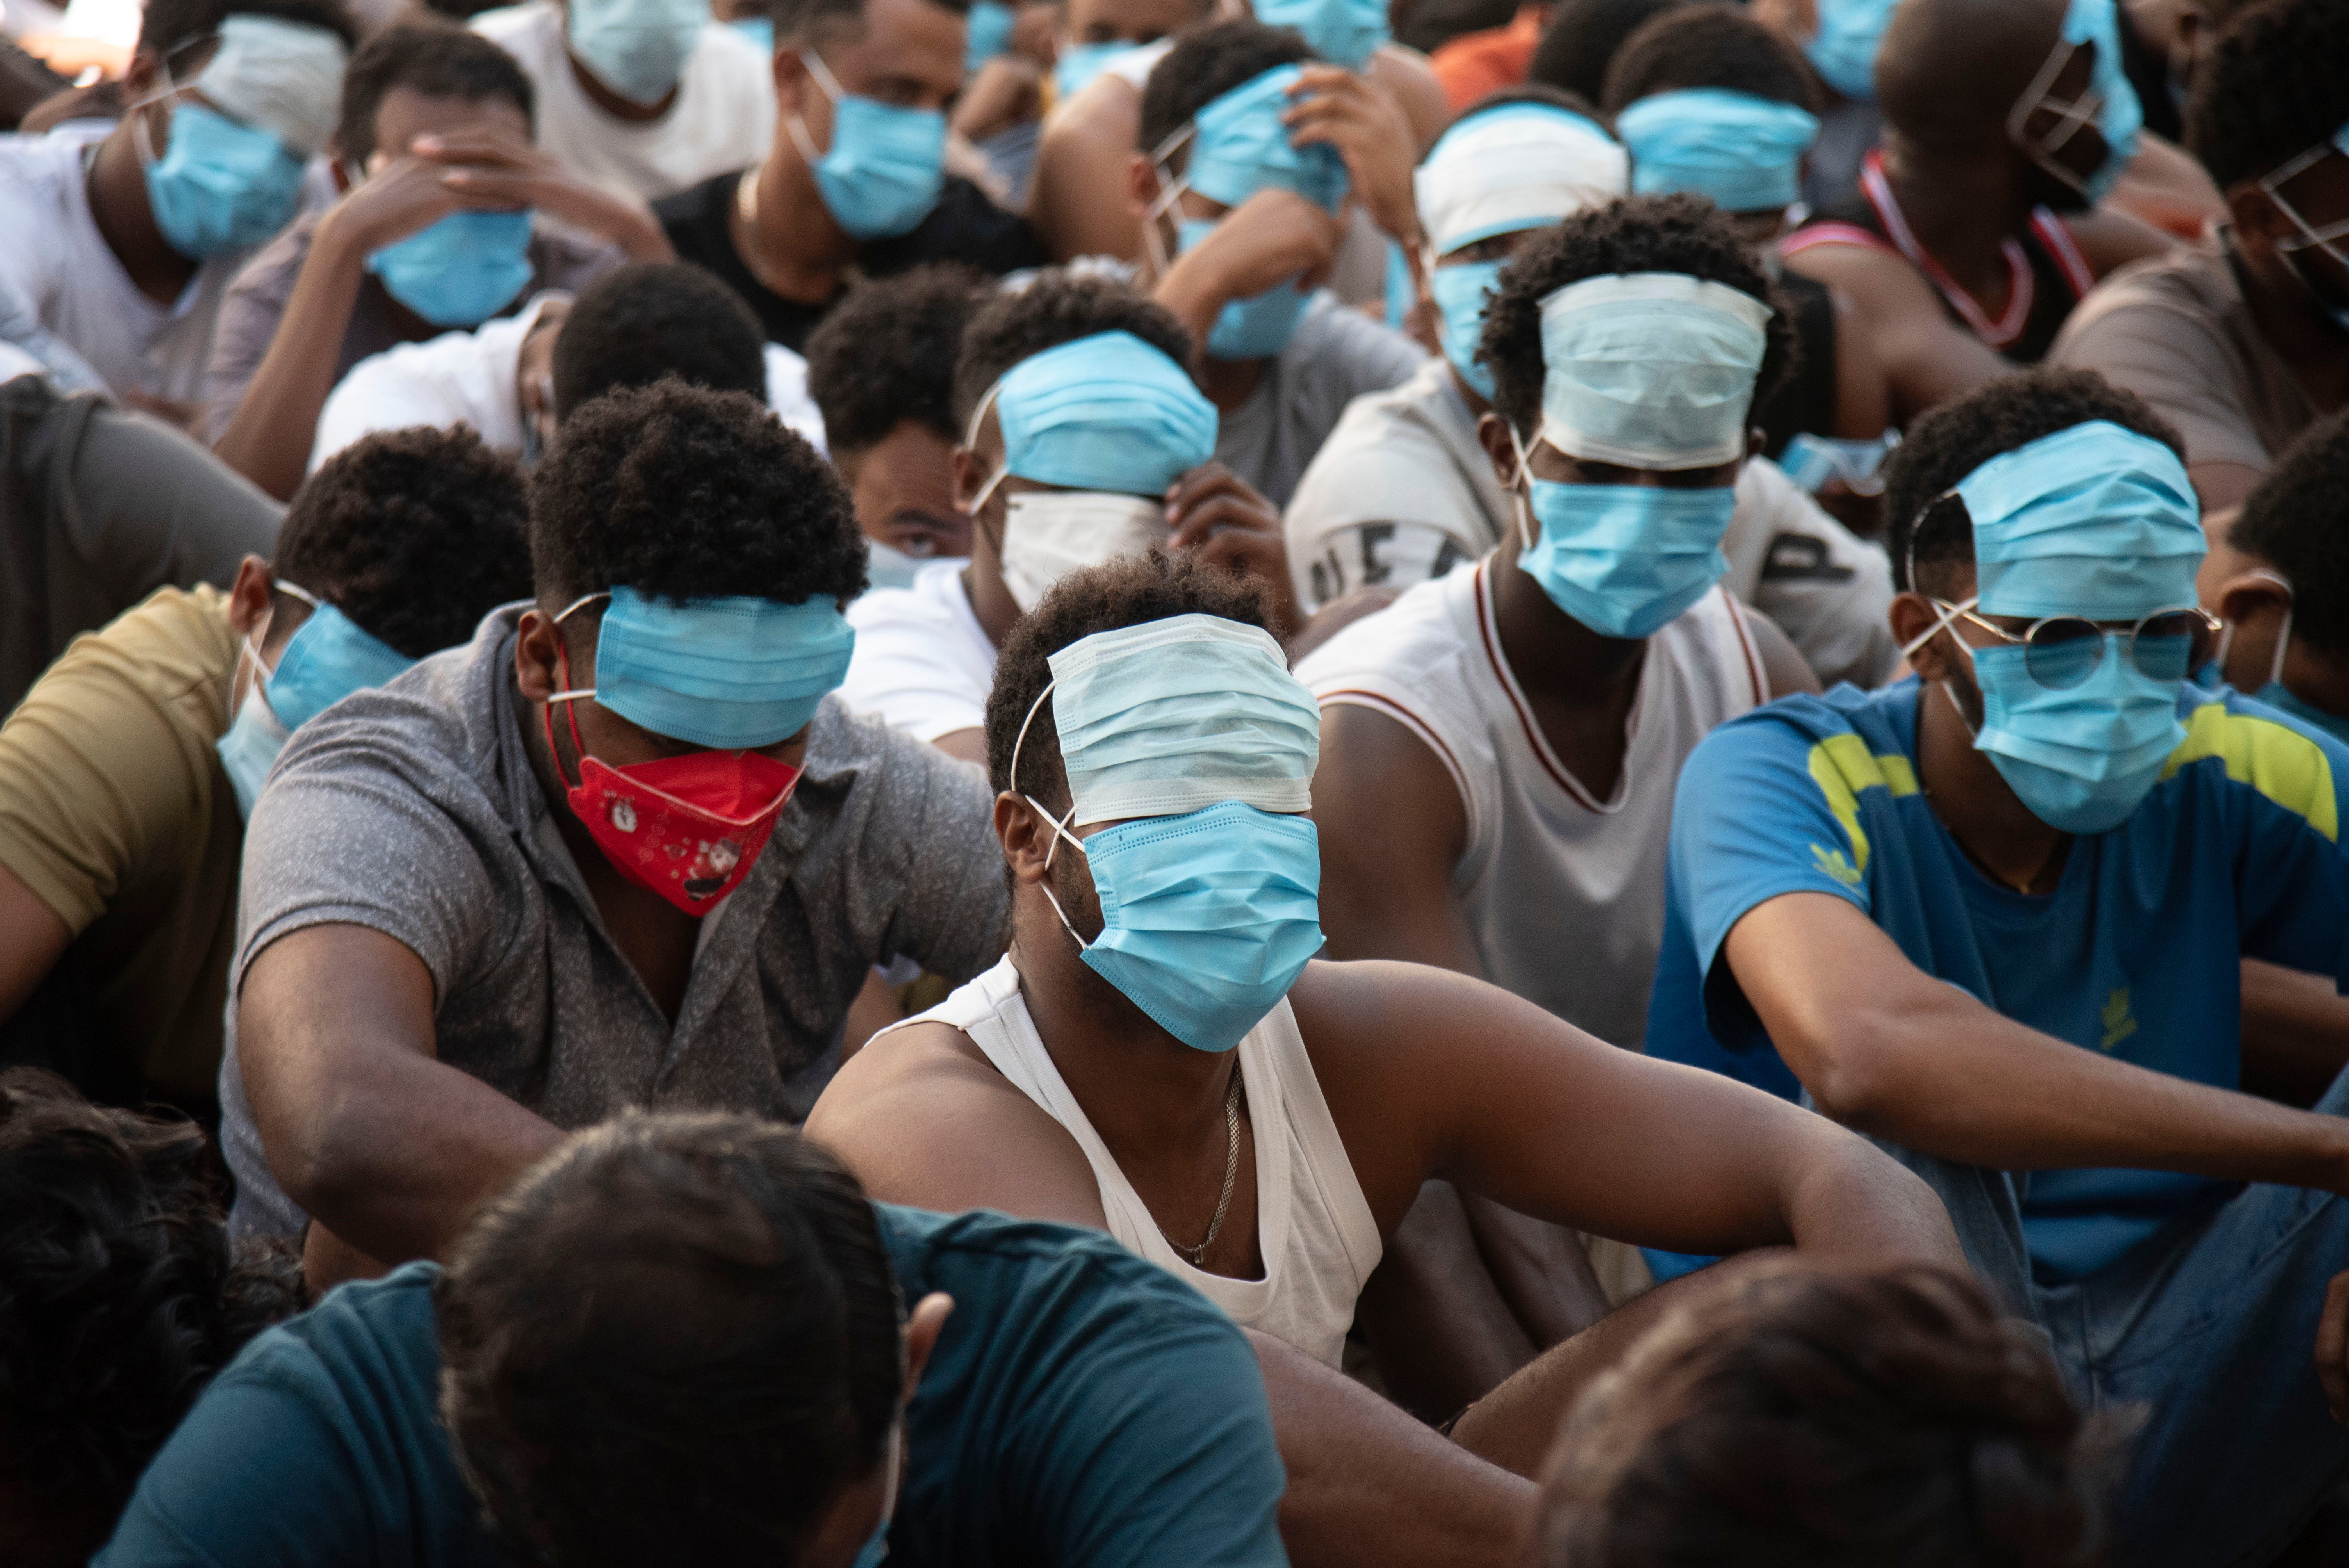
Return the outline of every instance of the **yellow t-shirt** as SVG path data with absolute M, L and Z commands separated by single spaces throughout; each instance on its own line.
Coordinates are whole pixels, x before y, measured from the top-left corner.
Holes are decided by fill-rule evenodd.
M 91 990 L 101 1026 L 138 1068 L 150 1092 L 176 1099 L 209 1097 L 215 1089 L 243 826 L 214 744 L 224 731 L 239 645 L 221 591 L 202 585 L 191 592 L 165 587 L 100 630 L 78 637 L 0 726 L 0 861 L 64 920 L 75 938 L 65 957 Z

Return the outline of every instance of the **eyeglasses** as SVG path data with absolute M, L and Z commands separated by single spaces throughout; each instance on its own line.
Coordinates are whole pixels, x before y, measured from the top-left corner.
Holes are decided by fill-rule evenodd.
M 2079 616 L 2051 616 L 2035 621 L 2021 634 L 2010 632 L 1968 608 L 1934 601 L 1948 620 L 1961 616 L 2009 644 L 2025 647 L 2025 670 L 2040 686 L 2060 691 L 2086 682 L 2103 662 L 2106 638 L 2122 637 L 2125 654 L 2147 678 L 2163 682 L 2181 680 L 2205 662 L 2222 622 L 2197 605 L 2152 611 L 2124 631 Z

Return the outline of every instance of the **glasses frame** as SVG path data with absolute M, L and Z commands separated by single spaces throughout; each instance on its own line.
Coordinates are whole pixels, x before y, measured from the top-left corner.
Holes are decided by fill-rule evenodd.
M 2030 649 L 2040 631 L 2050 625 L 2071 623 L 2091 626 L 2101 639 L 2124 632 L 2124 628 L 2083 616 L 2068 614 L 2044 616 L 2033 621 L 2022 634 L 2013 633 L 1987 619 L 1973 607 L 1961 607 L 1933 598 L 1949 621 L 1962 617 L 2000 638 L 2002 642 Z M 2137 655 L 2138 639 L 2149 623 L 2171 615 L 2189 615 L 2201 624 L 2203 639 L 2199 649 L 2205 656 L 2225 623 L 2198 603 L 2163 607 L 2148 613 L 2126 627 L 2126 655 L 2148 679 L 2165 680 L 2170 677 L 2147 670 Z M 2026 659 L 2025 667 L 2034 683 L 2048 690 L 2071 689 L 2046 683 Z M 2199 665 L 2189 648 L 2188 675 Z M 2061 645 L 2057 642 L 2046 645 L 2051 648 Z M 2060 641 L 2085 640 L 2067 638 Z

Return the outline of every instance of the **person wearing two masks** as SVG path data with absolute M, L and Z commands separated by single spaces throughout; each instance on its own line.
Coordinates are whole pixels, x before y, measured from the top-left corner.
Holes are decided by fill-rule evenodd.
M 1131 170 L 1131 195 L 1141 204 L 1142 239 L 1153 294 L 1200 344 L 1199 383 L 1221 416 L 1217 458 L 1277 505 L 1286 505 L 1307 463 L 1331 432 L 1351 397 L 1397 386 L 1425 358 L 1413 341 L 1344 305 L 1321 285 L 1335 260 L 1352 185 L 1347 159 L 1326 132 L 1290 126 L 1309 55 L 1293 34 L 1253 22 L 1228 22 L 1188 35 L 1154 68 L 1150 81 L 1181 87 L 1147 99 L 1141 145 Z M 1233 76 L 1260 67 L 1232 86 Z
M 515 62 L 487 39 L 433 22 L 405 21 L 382 29 L 360 46 L 350 71 L 354 96 L 331 147 L 343 194 L 330 208 L 306 214 L 254 259 L 227 299 L 205 386 L 216 449 L 225 461 L 274 495 L 289 497 L 302 478 L 328 392 L 367 356 L 523 311 L 535 294 L 581 288 L 629 260 L 667 260 L 671 250 L 648 207 L 584 180 L 534 143 L 531 85 Z M 452 72 L 461 74 L 466 91 L 443 90 Z
M 1917 679 L 1783 702 L 1718 728 L 1688 760 L 1672 830 L 1668 932 L 1646 1037 L 1650 1053 L 1744 1078 L 1866 1128 L 1934 1187 L 1992 1295 L 2040 1326 L 2088 1404 L 2150 1409 L 2121 1497 L 2114 1559 L 2162 1567 L 2251 1559 L 2294 1530 L 2349 1460 L 2349 1438 L 2316 1396 L 2345 1375 L 2319 1313 L 2338 1316 L 2349 1224 L 2335 1160 L 2348 1143 L 2349 1080 L 2287 1071 L 2241 978 L 2249 958 L 2317 977 L 2326 996 L 2349 977 L 2349 868 L 2340 828 L 2349 799 L 2349 747 L 2231 691 L 2190 683 L 2218 629 L 2194 602 L 2204 531 L 2174 433 L 2134 398 L 2084 373 L 2046 371 L 1990 384 L 1920 423 L 1889 462 L 1887 502 L 1903 593 L 1892 610 Z
M 1217 414 L 1185 369 L 1190 340 L 1164 312 L 1112 280 L 1047 275 L 1022 291 L 982 304 L 967 330 L 956 380 L 965 442 L 955 456 L 958 507 L 973 517 L 971 559 L 922 567 L 908 588 L 870 592 L 848 611 L 861 640 L 842 691 L 848 705 L 961 758 L 984 761 L 984 711 L 1004 639 L 1062 575 L 1083 567 L 1158 548 L 1194 552 L 1217 567 L 1250 572 L 1278 593 L 1288 579 L 1276 510 L 1214 459 Z
M 118 123 L 70 119 L 45 135 L 10 138 L 0 149 L 0 295 L 14 335 L 27 338 L 64 385 L 96 389 L 187 427 L 204 397 L 204 371 L 230 284 L 253 253 L 295 216 L 305 161 L 326 144 L 336 123 L 337 91 L 353 36 L 342 13 L 296 7 L 266 16 L 232 8 L 214 29 L 189 37 L 142 37 L 121 85 L 128 108 Z M 186 26 L 185 13 L 157 13 L 150 26 Z
M 1262 592 L 1186 554 L 1153 552 L 1065 576 L 1008 641 L 987 717 L 998 836 L 1015 888 L 1009 954 L 927 1015 L 877 1036 L 831 1083 L 806 1128 L 884 1199 L 979 1205 L 1098 1225 L 1257 1332 L 1276 1408 L 1304 1386 L 1330 1392 L 1363 1294 L 1422 1183 L 1435 1170 L 1552 1220 L 1597 1217 L 1599 1194 L 1626 1234 L 1713 1222 L 1721 1193 L 1793 1192 L 1802 1168 L 1823 1179 L 1821 1212 L 1773 1202 L 1755 1233 L 1816 1245 L 1826 1208 L 1844 1213 L 1891 1253 L 1956 1257 L 1955 1241 L 1928 1205 L 1894 1219 L 1892 1208 L 1923 1195 L 1903 1173 L 1846 1134 L 1810 1143 L 1817 1120 L 1726 1082 L 1657 1068 L 1467 977 L 1418 965 L 1314 963 L 1324 945 L 1319 711 L 1268 629 Z M 1349 1456 L 1332 1470 L 1297 1466 L 1284 1521 L 1295 1558 L 1399 1565 L 1449 1555 L 1506 1560 L 1517 1518 L 1500 1472 L 1454 1463 L 1406 1412 L 1360 1388 L 1283 1424 L 1292 1451 Z M 1466 1451 L 1517 1469 L 1548 1444 L 1564 1396 L 1537 1375 L 1493 1391 L 1450 1432 Z M 1388 1479 L 1342 1509 L 1314 1506 L 1340 1472 Z M 1609 1155 L 1593 1161 L 1584 1137 L 1604 1124 Z
M 459 639 L 496 603 L 529 590 L 523 486 L 512 468 L 467 432 L 406 430 L 361 442 L 322 469 L 285 518 L 270 562 L 246 555 L 230 590 L 167 588 L 79 640 L 44 672 L 0 728 L 0 1047 L 12 1059 L 52 1064 L 91 1095 L 122 1104 L 160 1098 L 195 1112 L 213 1106 L 242 853 L 265 782 L 290 734 L 347 696 L 397 679 L 419 656 Z M 379 535 L 391 527 L 402 534 L 396 552 Z

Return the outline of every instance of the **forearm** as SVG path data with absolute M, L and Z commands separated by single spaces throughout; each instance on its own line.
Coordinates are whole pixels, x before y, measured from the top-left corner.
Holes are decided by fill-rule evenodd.
M 1288 1485 L 1280 1504 L 1281 1534 L 1297 1568 L 1340 1565 L 1355 1568 L 1500 1565 L 1515 1563 L 1531 1520 L 1536 1491 L 1530 1483 L 1481 1460 L 1351 1380 L 1282 1342 L 1251 1332 L 1263 1368 Z
M 1192 263 L 1187 259 L 1178 260 L 1158 282 L 1152 294 L 1155 302 L 1174 315 L 1185 328 L 1195 344 L 1205 345 L 1230 293 L 1220 285 L 1206 267 Z
M 2349 1062 L 2349 1001 L 2328 976 L 2287 969 L 2253 959 L 2242 963 L 2242 1083 L 2246 1090 L 2302 1107 L 2315 1103 Z
M 280 500 L 289 499 L 304 476 L 318 416 L 335 382 L 341 349 L 364 276 L 365 252 L 330 222 L 321 223 L 268 349 L 216 448 L 218 457 Z

